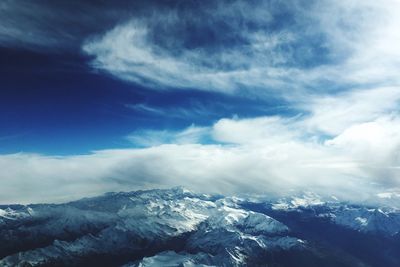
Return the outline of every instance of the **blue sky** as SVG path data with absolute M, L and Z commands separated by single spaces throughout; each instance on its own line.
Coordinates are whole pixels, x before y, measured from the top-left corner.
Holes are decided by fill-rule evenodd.
M 400 6 L 396 0 L 372 1 L 304 1 L 298 0 L 228 1 L 36 1 L 20 0 L 0 3 L 0 48 L 0 160 L 2 188 L 0 202 L 62 201 L 109 191 L 182 185 L 194 190 L 223 193 L 263 192 L 313 189 L 328 194 L 342 194 L 345 199 L 358 194 L 368 196 L 384 191 L 396 191 L 400 186 L 399 171 L 400 126 L 399 109 L 400 93 L 399 80 Z M 59 182 L 69 186 L 58 187 Z

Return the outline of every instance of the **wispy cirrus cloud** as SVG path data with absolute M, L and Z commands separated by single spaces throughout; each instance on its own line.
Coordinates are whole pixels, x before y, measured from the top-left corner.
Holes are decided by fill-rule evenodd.
M 291 51 L 286 51 L 280 47 L 295 42 L 294 34 L 285 30 L 267 33 L 263 32 L 262 27 L 270 27 L 273 22 L 271 11 L 284 12 L 278 8 L 288 9 L 286 5 L 279 3 L 280 7 L 266 8 L 265 4 L 248 3 L 240 1 L 230 3 L 223 2 L 214 6 L 204 5 L 161 12 L 148 19 L 133 19 L 116 27 L 102 36 L 90 39 L 83 47 L 84 52 L 94 56 L 93 67 L 107 71 L 120 78 L 155 88 L 196 89 L 227 92 L 233 92 L 241 86 L 272 87 L 283 84 L 281 76 L 286 74 L 288 70 L 278 67 L 291 61 Z M 245 15 L 246 11 L 255 14 L 250 18 Z M 198 12 L 194 12 L 193 8 L 198 8 Z M 205 17 L 210 22 L 205 22 Z M 250 26 L 255 29 L 249 30 Z
M 47 0 L 31 1 L 27 0 L 13 1 L 5 0 L 0 3 L 0 16 L 2 19 L 0 26 L 0 47 L 10 47 L 16 49 L 25 49 L 39 51 L 46 53 L 53 52 L 64 52 L 67 50 L 73 51 L 80 47 L 83 40 L 92 34 L 99 33 L 111 28 L 113 25 L 122 19 L 131 17 L 134 13 L 141 13 L 146 3 L 139 1 L 132 3 L 132 9 L 127 9 L 123 2 L 116 1 L 112 3 L 103 2 L 77 1 L 69 1 L 61 0 L 56 2 Z
M 125 104 L 125 107 L 141 113 L 154 115 L 166 117 L 179 118 L 189 119 L 190 118 L 202 116 L 217 115 L 217 112 L 211 107 L 207 108 L 203 103 L 197 102 L 192 101 L 189 107 L 178 106 L 166 107 L 161 107 L 147 104 L 143 103 L 135 104 Z M 213 104 L 219 106 L 223 105 L 222 103 Z M 224 106 L 224 108 L 229 109 L 227 105 Z
M 208 142 L 211 140 L 209 134 L 209 127 L 200 127 L 192 125 L 182 130 L 152 130 L 146 129 L 138 130 L 132 133 L 125 138 L 135 145 L 141 147 L 145 147 L 158 146 L 164 144 L 203 144 Z
M 292 99 L 307 91 L 324 93 L 357 86 L 379 85 L 384 86 L 400 84 L 397 74 L 399 68 L 397 44 L 400 37 L 397 30 L 400 24 L 398 17 L 400 5 L 397 1 L 387 0 L 382 2 L 370 1 L 323 1 L 308 3 L 297 1 L 282 2 L 266 1 L 256 3 L 239 1 L 223 2 L 215 6 L 199 5 L 197 14 L 187 8 L 179 8 L 158 13 L 152 18 L 134 18 L 127 22 L 120 24 L 105 34 L 88 40 L 83 46 L 83 50 L 90 55 L 94 56 L 93 67 L 106 71 L 122 79 L 159 89 L 164 88 L 180 89 L 191 88 L 229 93 L 247 91 L 257 95 L 280 94 Z M 243 14 L 255 14 L 250 17 Z

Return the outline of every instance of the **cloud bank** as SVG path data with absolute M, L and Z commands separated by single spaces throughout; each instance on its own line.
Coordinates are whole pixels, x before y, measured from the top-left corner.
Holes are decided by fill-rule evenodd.
M 385 95 L 393 92 L 393 88 L 382 88 L 373 90 L 365 90 L 348 93 L 334 97 L 313 99 L 309 114 L 294 117 L 270 116 L 244 119 L 234 118 L 224 118 L 207 127 L 197 127 L 193 125 L 181 131 L 157 131 L 134 133 L 126 138 L 144 148 L 98 151 L 85 155 L 57 157 L 29 154 L 0 155 L 0 162 L 2 186 L 0 190 L 0 202 L 22 202 L 59 201 L 91 195 L 113 190 L 130 190 L 140 188 L 169 187 L 179 185 L 202 192 L 209 192 L 229 194 L 248 192 L 266 193 L 271 192 L 287 192 L 291 190 L 313 190 L 325 194 L 335 194 L 347 199 L 367 197 L 369 194 L 378 193 L 382 190 L 400 187 L 400 116 L 384 101 L 377 101 L 370 105 L 357 103 L 363 98 L 372 99 L 379 93 Z M 355 116 L 348 120 L 348 112 L 343 112 L 336 106 L 350 102 L 351 112 L 370 115 L 366 116 Z M 393 95 L 393 103 L 400 102 L 400 95 Z M 204 138 L 212 139 L 213 144 L 204 144 Z M 327 110 L 338 111 L 334 114 L 326 115 Z

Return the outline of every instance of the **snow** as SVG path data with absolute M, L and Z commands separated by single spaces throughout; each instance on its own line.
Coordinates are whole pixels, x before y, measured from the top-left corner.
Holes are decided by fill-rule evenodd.
M 356 216 L 355 221 L 356 221 L 360 223 L 360 225 L 365 226 L 368 224 L 368 220 L 367 218 L 357 217 Z
M 199 253 L 200 254 L 195 254 L 177 253 L 173 251 L 167 251 L 155 255 L 151 257 L 147 257 L 143 258 L 140 262 L 136 263 L 127 264 L 122 267 L 174 267 L 178 266 L 189 267 L 207 267 L 207 266 L 211 267 L 213 265 L 208 265 L 197 263 L 202 259 L 207 257 L 207 255 Z
M 309 192 L 307 193 L 306 193 L 301 196 L 294 196 L 288 199 L 287 198 L 283 198 L 272 204 L 272 209 L 277 210 L 290 210 L 307 207 L 312 206 L 322 205 L 326 203 L 322 201 L 318 195 Z
M 277 210 L 288 210 L 292 207 L 287 203 L 283 202 L 280 202 L 272 204 L 272 209 Z
M 8 207 L 9 208 L 4 209 L 0 209 L 0 217 L 10 220 L 16 220 L 30 216 L 34 214 L 34 213 L 33 209 L 29 208 L 24 209 L 21 211 L 17 211 L 12 209 Z

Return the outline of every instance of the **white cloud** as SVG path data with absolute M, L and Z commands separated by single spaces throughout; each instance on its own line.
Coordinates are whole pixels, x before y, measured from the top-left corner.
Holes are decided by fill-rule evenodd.
M 344 130 L 341 134 L 330 140 L 326 141 L 326 145 L 331 146 L 335 149 L 338 149 L 339 153 L 345 153 L 360 165 L 371 177 L 375 177 L 375 180 L 391 186 L 398 186 L 400 182 L 400 118 L 397 116 L 381 117 L 373 121 L 363 123 L 355 124 Z
M 209 129 L 206 127 L 199 127 L 192 125 L 181 131 L 163 130 L 147 130 L 149 129 L 142 130 L 138 130 L 132 133 L 126 137 L 129 141 L 138 146 L 143 147 L 147 147 L 160 145 L 165 144 L 190 144 L 203 143 L 208 137 L 209 133 Z
M 247 12 L 253 14 L 249 23 L 270 23 L 272 19 L 267 4 L 260 4 L 260 8 L 254 8 L 249 4 L 243 1 L 236 1 L 229 4 L 219 4 L 217 8 L 201 10 L 207 15 L 182 14 L 172 10 L 168 13 L 157 13 L 157 16 L 145 19 L 141 18 L 135 18 L 128 22 L 119 25 L 102 36 L 89 39 L 83 46 L 83 50 L 90 55 L 94 55 L 93 67 L 107 71 L 122 79 L 160 89 L 172 88 L 179 89 L 193 88 L 212 91 L 219 91 L 230 93 L 243 86 L 280 86 L 284 83 L 282 78 L 290 71 L 275 65 L 287 63 L 290 51 L 280 51 L 279 46 L 293 42 L 295 38 L 293 33 L 284 31 L 266 34 L 261 31 L 249 32 L 245 26 L 240 26 L 242 20 L 248 20 Z M 225 18 L 231 24 L 225 37 L 233 35 L 249 44 L 239 44 L 230 48 L 219 49 L 205 46 L 194 49 L 186 49 L 182 44 L 187 36 L 174 35 L 175 27 L 182 27 L 183 23 L 194 24 L 194 27 L 203 27 L 202 23 L 217 35 L 223 35 L 216 26 L 208 25 L 203 19 L 219 22 Z M 171 45 L 166 48 L 155 42 L 151 41 L 153 35 L 158 35 L 157 28 L 153 25 L 154 21 L 158 21 L 170 28 L 170 32 L 164 34 L 170 37 L 166 42 Z M 216 46 L 231 46 L 222 36 Z
M 219 91 L 231 93 L 238 88 L 237 83 L 252 85 L 255 80 L 257 85 L 261 86 L 257 83 L 262 75 L 264 82 L 261 84 L 270 86 L 274 83 L 280 83 L 279 79 L 275 80 L 275 77 L 281 76 L 281 70 L 272 68 L 269 70 L 256 67 L 247 70 L 239 68 L 227 71 L 220 70 L 217 66 L 208 67 L 203 65 L 206 57 L 211 65 L 216 65 L 222 59 L 227 65 L 237 63 L 243 61 L 247 64 L 249 59 L 243 57 L 239 51 L 224 52 L 224 54 L 210 55 L 197 51 L 185 51 L 178 57 L 171 55 L 166 51 L 148 42 L 148 30 L 141 22 L 133 21 L 126 24 L 118 26 L 99 39 L 92 40 L 85 44 L 83 48 L 85 52 L 96 57 L 93 63 L 93 67 L 108 71 L 116 76 L 125 80 L 132 81 L 147 86 L 160 89 L 174 88 L 177 89 L 196 88 L 211 91 Z
M 181 45 L 185 36 L 174 35 L 175 27 L 181 27 L 182 23 L 201 24 L 203 20 L 199 17 L 182 14 L 171 13 L 157 13 L 157 18 L 137 19 L 118 25 L 104 35 L 91 39 L 83 46 L 83 50 L 94 57 L 93 66 L 111 73 L 120 78 L 156 88 L 172 88 L 177 89 L 194 88 L 232 93 L 242 89 L 258 95 L 274 93 L 296 101 L 298 90 L 303 94 L 311 88 L 314 92 L 328 92 L 334 88 L 377 85 L 382 86 L 398 86 L 400 81 L 397 74 L 400 66 L 398 45 L 400 41 L 399 26 L 400 3 L 394 0 L 374 1 L 339 1 L 328 0 L 316 2 L 305 8 L 298 1 L 293 1 L 289 4 L 271 5 L 264 3 L 253 5 L 238 0 L 232 4 L 220 4 L 216 10 L 203 10 L 211 22 L 228 16 L 232 25 L 225 31 L 221 29 L 219 33 L 221 40 L 226 35 L 232 34 L 243 40 L 247 45 L 239 44 L 230 46 L 222 41 L 218 45 L 226 48 L 221 50 L 204 47 L 189 49 Z M 280 9 L 292 11 L 294 24 L 284 25 L 282 29 L 265 31 L 277 19 L 273 15 Z M 165 26 L 172 31 L 167 47 L 153 40 L 152 36 L 157 34 L 153 21 L 166 21 Z M 263 27 L 259 30 L 251 30 L 240 25 L 242 17 L 229 17 L 237 12 L 253 14 L 246 22 Z M 314 66 L 309 67 L 301 65 L 303 60 L 309 60 Z M 315 42 L 319 42 L 320 51 L 314 51 Z M 212 30 L 218 32 L 216 25 Z
M 299 133 L 292 127 L 293 119 L 284 119 L 278 116 L 273 117 L 262 117 L 243 120 L 235 119 L 221 119 L 215 125 L 214 123 L 212 134 L 215 140 L 222 142 L 237 144 L 265 144 L 266 142 L 270 144 L 294 140 L 299 137 Z
M 306 120 L 307 127 L 311 130 L 318 130 L 324 134 L 333 135 L 339 134 L 353 124 L 372 121 L 382 116 L 393 113 L 398 112 L 400 101 L 400 87 L 378 87 L 371 89 L 366 89 L 350 90 L 347 92 L 336 95 L 318 96 L 306 99 L 303 104 L 300 104 L 299 108 L 312 114 Z
M 217 192 L 227 194 L 249 192 L 270 192 L 276 190 L 284 191 L 293 188 L 304 188 L 312 186 L 330 185 L 347 187 L 347 182 L 343 183 L 343 177 L 351 164 L 342 164 L 329 158 L 320 158 L 325 154 L 299 144 L 283 145 L 268 147 L 241 146 L 193 145 L 164 145 L 143 149 L 115 150 L 101 151 L 85 156 L 53 157 L 47 157 L 36 155 L 4 155 L 0 157 L 0 165 L 4 171 L 0 175 L 2 182 L 0 203 L 21 202 L 44 202 L 60 201 L 98 194 L 109 191 L 122 190 L 126 191 L 144 188 L 156 188 L 180 185 L 202 192 Z M 313 163 L 312 169 L 306 165 Z M 324 175 L 316 178 L 317 173 Z M 335 187 L 331 187 L 330 191 L 335 191 Z
M 80 47 L 83 40 L 89 35 L 110 28 L 115 22 L 132 15 L 133 12 L 140 13 L 143 9 L 143 4 L 138 2 L 132 4 L 135 8 L 127 9 L 123 3 L 114 2 L 98 4 L 85 1 L 74 2 L 61 0 L 59 1 L 48 1 L 44 2 L 27 0 L 13 1 L 6 0 L 0 2 L 0 16 L 2 19 L 0 26 L 0 46 L 2 46 L 21 49 L 21 48 L 40 51 L 45 53 L 54 52 L 74 51 Z
M 339 64 L 333 65 L 326 69 L 322 69 L 320 73 L 314 75 L 331 75 L 330 80 L 339 83 L 344 81 L 349 83 L 365 85 L 370 84 L 385 86 L 390 85 L 399 85 L 399 79 L 397 73 L 400 66 L 398 44 L 400 40 L 400 34 L 398 30 L 400 23 L 400 2 L 396 0 L 375 1 L 371 0 L 362 1 L 356 0 L 348 1 L 324 1 L 316 6 L 313 12 L 316 16 L 320 27 L 329 38 L 329 49 L 334 53 L 343 56 L 343 61 Z
M 232 106 L 227 105 L 221 102 L 213 100 L 212 102 L 213 106 L 208 105 L 196 100 L 192 100 L 188 103 L 186 103 L 189 107 L 184 107 L 177 105 L 165 107 L 158 107 L 143 103 L 135 104 L 125 104 L 125 107 L 141 113 L 173 118 L 186 119 L 196 117 L 203 117 L 213 115 L 218 115 L 215 109 L 215 106 L 222 109 L 227 110 L 232 109 Z
M 347 113 L 339 113 L 333 117 L 335 122 L 344 121 L 340 126 L 332 126 L 329 117 L 325 120 L 319 119 L 325 111 L 325 99 L 315 98 L 309 114 L 291 118 L 273 116 L 245 119 L 221 119 L 209 127 L 190 127 L 181 131 L 142 131 L 127 138 L 139 145 L 152 147 L 137 149 L 113 150 L 98 151 L 87 155 L 57 157 L 26 154 L 0 155 L 0 179 L 2 183 L 0 190 L 0 203 L 13 202 L 61 201 L 116 190 L 130 191 L 140 188 L 157 188 L 181 185 L 200 192 L 217 192 L 226 194 L 249 192 L 284 193 L 292 189 L 303 190 L 314 190 L 320 193 L 334 194 L 343 198 L 361 200 L 377 193 L 382 189 L 386 190 L 400 186 L 400 118 L 384 100 L 377 100 L 376 105 L 355 105 L 355 111 L 360 110 L 370 116 L 362 116 L 354 120 L 347 120 Z M 331 103 L 350 102 L 358 96 L 359 92 L 329 98 Z M 374 102 L 377 90 L 363 91 L 363 100 Z M 204 136 L 209 137 L 220 144 L 203 144 Z M 325 129 L 332 137 L 321 137 L 321 130 Z

